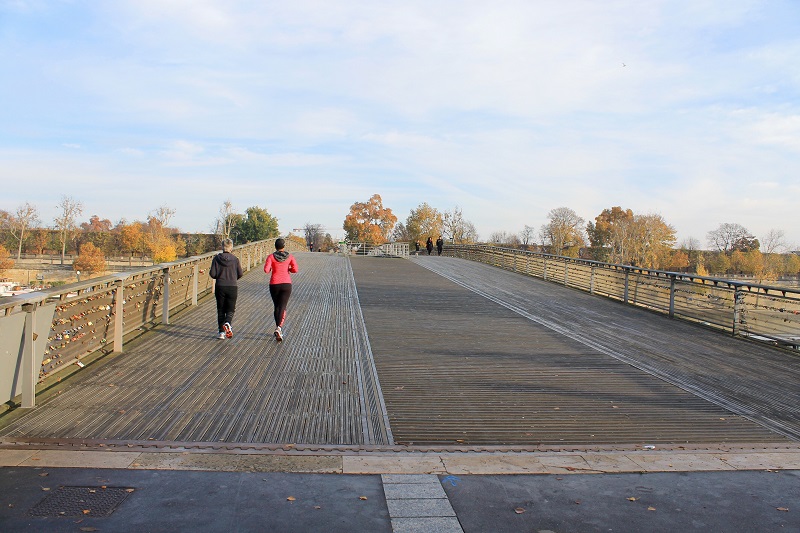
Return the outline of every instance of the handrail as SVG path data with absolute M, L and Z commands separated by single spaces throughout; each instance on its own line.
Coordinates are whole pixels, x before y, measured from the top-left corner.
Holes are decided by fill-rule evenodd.
M 444 250 L 444 255 L 469 259 L 596 294 L 678 318 L 700 323 L 732 334 L 795 349 L 800 349 L 800 289 L 631 266 L 488 245 L 447 245 Z
M 124 337 L 159 323 L 169 324 L 170 313 L 180 308 L 197 305 L 198 298 L 212 292 L 214 282 L 207 274 L 216 251 L 171 262 L 110 275 L 3 299 L 0 305 L 0 329 L 3 333 L 0 348 L 21 356 L 14 361 L 0 360 L 0 394 L 3 402 L 13 401 L 21 394 L 22 407 L 34 407 L 36 384 L 73 364 L 83 366 L 81 359 L 97 353 L 123 352 Z M 234 247 L 233 253 L 238 257 L 245 272 L 260 265 L 274 249 L 275 238 Z M 286 248 L 291 251 L 304 251 L 303 246 L 287 239 Z

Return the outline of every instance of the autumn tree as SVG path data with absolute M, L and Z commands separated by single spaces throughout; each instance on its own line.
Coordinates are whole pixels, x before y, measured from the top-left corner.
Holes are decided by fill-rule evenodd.
M 138 220 L 128 224 L 123 218 L 117 225 L 115 229 L 120 245 L 124 251 L 128 252 L 131 259 L 135 251 L 143 252 L 144 244 L 144 224 Z
M 59 215 L 54 219 L 55 227 L 61 247 L 61 264 L 64 264 L 65 255 L 67 243 L 73 239 L 77 231 L 77 218 L 82 214 L 83 208 L 82 203 L 69 196 L 63 196 L 60 202 L 57 206 L 60 211 Z
M 89 242 L 82 246 L 79 254 L 73 263 L 73 270 L 77 272 L 84 272 L 89 274 L 100 273 L 104 272 L 106 268 L 106 264 L 104 255 L 101 249 Z
M 111 231 L 113 226 L 112 222 L 108 219 L 102 219 L 96 214 L 90 217 L 89 221 L 80 224 L 81 231 L 80 242 L 81 246 L 85 243 L 90 242 L 102 250 L 105 254 L 109 254 L 113 253 L 114 245 L 114 237 Z
M 31 237 L 29 247 L 33 249 L 36 254 L 43 254 L 46 249 L 51 245 L 51 231 L 44 228 L 36 228 L 31 231 Z
M 635 215 L 633 222 L 633 241 L 631 259 L 630 263 L 648 268 L 664 269 L 669 261 L 669 257 L 676 240 L 674 227 L 666 223 L 662 216 L 657 214 Z
M 406 221 L 405 226 L 409 236 L 409 241 L 414 241 L 419 240 L 424 241 L 429 237 L 435 240 L 443 232 L 443 216 L 438 210 L 427 203 L 423 201 L 416 209 L 412 209 Z
M 665 266 L 666 270 L 677 272 L 685 271 L 690 265 L 689 255 L 683 250 L 677 249 L 679 250 L 673 250 L 669 255 L 668 263 Z
M 605 209 L 595 219 L 595 223 L 589 222 L 586 227 L 591 247 L 591 254 L 593 259 L 610 263 L 623 264 L 630 261 L 632 242 L 634 231 L 633 227 L 634 217 L 632 210 L 615 206 L 609 209 Z
M 366 202 L 357 202 L 352 205 L 349 213 L 345 218 L 343 225 L 347 239 L 352 242 L 381 243 L 386 242 L 398 218 L 392 213 L 391 209 L 383 207 L 381 198 L 379 194 L 375 194 Z
M 551 210 L 548 214 L 549 222 L 541 227 L 540 234 L 543 245 L 546 245 L 552 254 L 573 257 L 577 257 L 581 248 L 585 243 L 583 226 L 585 221 L 571 209 L 566 207 L 562 207 Z
M 8 250 L 0 243 L 0 274 L 2 274 L 6 271 L 12 269 L 15 263 L 10 254 Z
M 476 242 L 478 239 L 478 234 L 473 224 L 464 218 L 462 211 L 457 205 L 451 210 L 443 212 L 442 227 L 443 235 L 451 240 L 455 244 L 467 244 Z

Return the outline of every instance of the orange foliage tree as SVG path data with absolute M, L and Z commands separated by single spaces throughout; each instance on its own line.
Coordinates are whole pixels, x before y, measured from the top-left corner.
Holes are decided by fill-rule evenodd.
M 73 263 L 73 270 L 92 274 L 105 271 L 106 267 L 105 257 L 101 249 L 100 249 L 90 242 L 83 245 L 81 248 L 80 254 Z
M 375 194 L 366 202 L 357 202 L 352 205 L 343 225 L 347 239 L 351 242 L 380 243 L 387 242 L 390 234 L 397 221 L 397 217 L 392 213 L 391 209 L 383 207 L 380 194 Z
M 15 262 L 10 256 L 10 252 L 0 243 L 0 274 L 4 273 L 6 270 L 10 270 L 14 266 Z

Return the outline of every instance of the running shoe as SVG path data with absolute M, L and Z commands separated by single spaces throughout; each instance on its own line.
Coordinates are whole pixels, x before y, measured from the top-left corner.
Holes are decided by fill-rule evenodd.
M 277 342 L 282 342 L 283 338 L 283 336 L 282 331 L 280 326 L 278 326 L 275 331 L 274 333 L 275 339 L 276 337 Z
M 220 339 L 224 339 L 226 338 L 226 334 L 223 332 L 219 332 L 218 336 L 215 338 Z
M 225 337 L 230 338 L 232 338 L 233 334 L 233 332 L 230 324 L 226 322 L 226 323 L 223 324 L 223 328 L 225 336 Z

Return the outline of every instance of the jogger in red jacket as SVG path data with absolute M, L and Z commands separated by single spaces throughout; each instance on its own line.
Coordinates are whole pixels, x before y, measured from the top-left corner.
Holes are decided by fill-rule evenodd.
M 264 267 L 264 273 L 271 273 L 269 285 L 270 294 L 274 305 L 274 317 L 276 325 L 274 336 L 278 342 L 282 342 L 284 334 L 282 330 L 285 321 L 288 303 L 291 294 L 292 284 L 290 273 L 296 273 L 300 270 L 294 256 L 284 250 L 286 241 L 282 238 L 275 240 L 276 251 L 267 257 Z

